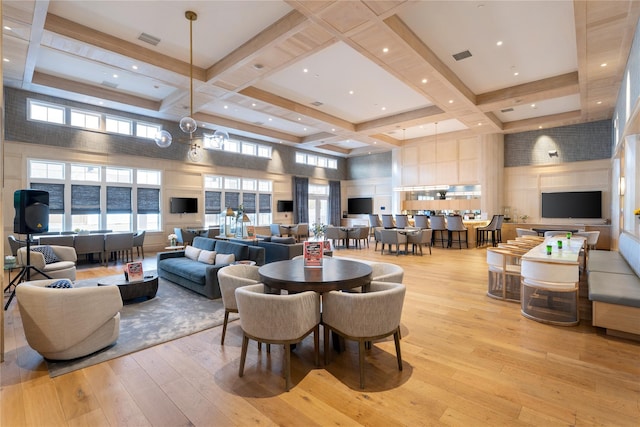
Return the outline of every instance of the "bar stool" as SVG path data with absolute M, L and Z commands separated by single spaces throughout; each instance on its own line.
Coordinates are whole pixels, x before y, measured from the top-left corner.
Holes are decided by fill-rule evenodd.
M 462 217 L 458 215 L 454 216 L 447 217 L 448 242 L 448 247 L 452 247 L 453 243 L 454 233 L 457 233 L 458 239 L 457 243 L 458 243 L 460 249 L 462 248 L 461 243 L 462 245 L 463 241 L 468 249 L 468 229 L 464 225 L 462 221 Z M 461 239 L 461 235 L 464 231 L 465 236 L 464 240 Z
M 444 249 L 444 244 L 447 240 L 444 235 L 444 232 L 447 231 L 447 227 L 445 223 L 445 218 L 441 215 L 432 215 L 430 218 L 430 223 L 432 231 L 433 229 L 432 236 L 432 245 L 435 245 L 436 242 L 441 242 Z M 440 233 L 440 238 L 437 237 L 438 233 Z

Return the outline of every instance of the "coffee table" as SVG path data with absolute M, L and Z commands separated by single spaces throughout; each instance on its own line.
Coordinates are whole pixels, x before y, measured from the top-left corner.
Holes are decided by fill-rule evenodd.
M 126 281 L 123 275 L 117 275 L 109 276 L 98 279 L 98 286 L 118 286 L 122 300 L 126 301 L 144 297 L 151 299 L 155 297 L 158 289 L 158 278 L 157 274 L 148 274 L 144 276 L 143 280 L 135 281 Z

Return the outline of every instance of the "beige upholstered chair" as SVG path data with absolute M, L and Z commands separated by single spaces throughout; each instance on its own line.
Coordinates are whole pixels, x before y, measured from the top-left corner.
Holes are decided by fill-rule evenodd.
M 264 294 L 264 285 L 258 284 L 238 288 L 235 293 L 240 317 L 240 322 L 243 332 L 243 340 L 239 372 L 239 376 L 243 377 L 249 338 L 251 339 L 269 344 L 284 344 L 284 370 L 286 388 L 287 392 L 291 386 L 290 359 L 291 344 L 298 343 L 313 331 L 314 336 L 315 364 L 319 365 L 319 348 L 320 298 L 318 293 L 309 291 L 295 294 L 284 295 Z
M 421 230 L 407 235 L 407 242 L 412 245 L 413 252 L 415 252 L 416 244 L 419 248 L 421 257 L 423 254 L 423 246 L 428 246 L 430 256 L 432 252 L 432 236 L 433 230 L 429 229 L 421 229 Z
M 74 248 L 66 246 L 57 246 L 53 245 L 49 246 L 59 261 L 55 262 L 46 263 L 44 254 L 35 250 L 37 248 L 42 248 L 46 246 L 37 245 L 31 246 L 30 257 L 30 265 L 36 268 L 52 278 L 67 278 L 73 281 L 76 279 L 76 270 L 77 256 Z M 27 258 L 26 247 L 18 248 L 17 263 L 21 265 L 27 265 Z M 41 275 L 35 271 L 31 270 L 30 275 L 30 280 L 43 279 L 47 278 Z
M 53 360 L 69 360 L 93 353 L 114 343 L 119 335 L 120 313 L 122 300 L 117 286 L 98 286 L 64 289 L 47 288 L 46 286 L 59 279 L 23 282 L 16 287 L 16 294 L 24 331 L 28 344 L 45 358 Z
M 354 241 L 354 246 L 362 248 L 361 244 L 366 244 L 367 247 L 369 247 L 369 227 L 364 226 L 357 227 L 347 230 L 347 238 Z
M 238 309 L 235 294 L 235 290 L 240 287 L 259 283 L 260 277 L 258 272 L 259 266 L 254 266 L 242 264 L 237 265 L 231 265 L 224 267 L 218 271 L 217 275 L 223 303 L 225 311 L 221 341 L 221 345 L 224 345 L 224 341 L 229 317 L 229 313 L 238 313 Z
M 308 223 L 300 223 L 295 225 L 295 226 L 291 228 L 291 235 L 295 238 L 297 242 L 308 239 L 309 237 L 309 227 Z
M 396 228 L 396 225 L 392 215 L 390 214 L 382 214 L 382 226 L 386 229 Z
M 395 216 L 395 220 L 396 228 L 400 228 L 401 229 L 407 227 L 408 227 L 409 223 L 408 220 L 408 216 L 404 214 L 396 214 Z
M 402 267 L 395 264 L 382 262 L 370 262 L 369 264 L 372 269 L 372 281 L 387 282 L 398 283 L 402 283 L 404 274 L 404 270 Z
M 417 228 L 421 229 L 425 229 L 429 228 L 428 223 L 428 216 L 426 215 L 415 215 L 414 218 L 414 226 Z
M 337 247 L 337 242 L 343 241 L 343 244 L 346 244 L 347 232 L 342 229 L 338 227 L 332 226 L 328 226 L 325 231 L 325 240 L 331 240 L 334 248 Z
M 8 238 L 9 245 L 10 247 L 11 253 L 13 256 L 17 256 L 18 248 L 26 246 L 26 242 L 16 239 L 16 237 L 12 235 L 9 235 Z
M 400 233 L 396 230 L 383 229 L 379 231 L 381 237 L 380 242 L 382 245 L 381 254 L 384 254 L 384 249 L 385 245 L 389 245 L 389 253 L 392 253 L 392 246 L 395 245 L 396 247 L 396 257 L 400 252 L 400 246 L 404 244 L 406 249 L 407 243 L 407 235 Z
M 323 294 L 323 312 L 325 365 L 329 364 L 329 332 L 333 331 L 346 339 L 358 341 L 360 373 L 360 387 L 364 389 L 364 370 L 365 342 L 380 339 L 392 335 L 394 336 L 397 357 L 398 369 L 402 371 L 402 360 L 400 346 L 400 322 L 406 287 L 400 283 L 380 282 L 371 282 L 370 291 L 365 293 L 331 292 Z

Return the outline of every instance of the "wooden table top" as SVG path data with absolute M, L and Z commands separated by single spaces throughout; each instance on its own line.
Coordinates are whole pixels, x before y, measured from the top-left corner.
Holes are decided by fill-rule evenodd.
M 344 290 L 367 285 L 371 282 L 372 268 L 367 264 L 355 261 L 326 257 L 321 267 L 305 267 L 303 258 L 270 263 L 260 267 L 259 272 L 262 282 L 270 288 L 297 292 L 301 292 L 310 290 L 318 292 L 328 292 L 334 290 Z
M 565 237 L 559 238 L 549 237 L 542 243 L 534 247 L 522 256 L 522 260 L 547 262 L 564 263 L 577 264 L 578 262 L 580 252 L 585 242 L 585 238 L 581 236 L 573 236 L 570 240 Z M 552 253 L 548 256 L 546 250 L 547 245 L 552 245 Z M 562 242 L 562 249 L 559 249 L 557 244 L 558 240 Z

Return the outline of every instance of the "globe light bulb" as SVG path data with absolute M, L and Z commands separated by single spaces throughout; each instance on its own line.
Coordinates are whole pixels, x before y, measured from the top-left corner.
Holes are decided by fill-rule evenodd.
M 182 131 L 190 134 L 196 131 L 197 129 L 197 123 L 193 118 L 189 117 L 185 117 L 180 120 L 179 126 Z
M 213 139 L 216 143 L 218 147 L 222 149 L 223 148 L 225 143 L 229 141 L 229 136 L 227 132 L 223 130 L 216 130 L 213 135 Z
M 161 148 L 166 148 L 170 146 L 172 142 L 172 136 L 169 132 L 165 130 L 162 130 L 156 134 L 154 140 L 157 146 Z

